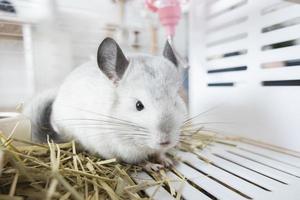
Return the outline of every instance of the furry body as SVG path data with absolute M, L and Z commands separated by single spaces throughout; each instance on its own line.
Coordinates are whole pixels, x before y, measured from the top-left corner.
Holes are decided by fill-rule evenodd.
M 105 158 L 111 158 L 116 157 L 123 161 L 130 163 L 135 163 L 143 161 L 153 154 L 162 154 L 177 143 L 179 139 L 181 125 L 187 112 L 185 103 L 179 94 L 179 90 L 181 82 L 179 71 L 172 62 L 162 57 L 157 57 L 146 55 L 135 55 L 128 58 L 128 66 L 124 69 L 116 72 L 121 74 L 112 74 L 106 75 L 111 72 L 104 71 L 97 66 L 97 61 L 93 60 L 75 69 L 66 79 L 56 93 L 48 96 L 44 94 L 44 98 L 40 98 L 40 103 L 31 106 L 27 111 L 28 114 L 37 126 L 48 123 L 39 121 L 51 119 L 49 125 L 51 131 L 47 134 L 55 140 L 63 140 L 76 139 L 85 149 L 98 154 Z M 33 133 L 36 134 L 33 138 L 40 140 L 44 137 L 37 134 L 44 134 L 37 127 Z M 34 112 L 40 112 L 40 114 L 49 114 L 50 118 L 40 118 L 32 116 Z M 145 107 L 142 111 L 136 110 L 136 101 L 141 101 Z M 37 111 L 37 105 L 44 105 L 42 110 Z M 49 106 L 52 106 L 49 113 Z M 111 79 L 115 77 L 115 82 Z

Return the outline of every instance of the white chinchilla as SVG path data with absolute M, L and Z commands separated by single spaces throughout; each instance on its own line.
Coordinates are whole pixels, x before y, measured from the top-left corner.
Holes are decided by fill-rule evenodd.
M 181 127 L 187 114 L 187 109 L 183 99 L 180 95 L 181 79 L 180 70 L 170 44 L 167 42 L 163 53 L 164 57 L 160 57 L 140 54 L 126 57 L 116 42 L 110 38 L 106 38 L 100 45 L 98 50 L 97 61 L 91 61 L 75 69 L 66 79 L 57 92 L 52 91 L 39 96 L 30 106 L 25 109 L 25 113 L 32 117 L 33 129 L 33 140 L 45 141 L 46 133 L 51 138 L 58 141 L 69 139 L 75 139 L 88 151 L 96 153 L 105 158 L 115 158 L 130 163 L 139 163 L 154 155 L 162 166 L 166 166 L 171 163 L 164 155 L 167 150 L 176 145 L 179 139 Z M 43 116 L 37 117 L 36 112 Z M 44 129 L 39 127 L 49 127 Z

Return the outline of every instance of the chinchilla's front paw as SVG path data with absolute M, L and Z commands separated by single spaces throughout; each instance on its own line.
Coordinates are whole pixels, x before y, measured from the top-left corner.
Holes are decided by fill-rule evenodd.
M 160 170 L 164 168 L 164 166 L 162 164 L 154 163 L 147 161 L 146 164 L 145 162 L 143 166 L 142 166 L 144 170 L 149 171 L 147 172 L 155 171 L 155 172 Z
M 172 168 L 174 166 L 175 162 L 173 160 L 168 157 L 163 153 L 163 154 L 154 155 L 150 160 L 145 162 L 142 167 L 147 171 L 158 171 L 162 169 L 168 168 Z
M 164 166 L 164 168 L 170 168 L 174 166 L 174 161 L 172 160 L 164 154 L 160 154 L 159 156 L 158 154 L 157 161 L 158 163 Z

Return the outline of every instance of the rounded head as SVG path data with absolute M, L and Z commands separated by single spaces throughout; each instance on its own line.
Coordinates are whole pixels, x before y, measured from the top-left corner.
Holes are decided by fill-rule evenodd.
M 171 46 L 167 43 L 162 57 L 146 55 L 137 55 L 126 58 L 118 45 L 113 39 L 107 38 L 101 44 L 98 51 L 98 64 L 103 73 L 115 84 L 115 96 L 112 108 L 112 114 L 117 118 L 122 120 L 124 125 L 121 136 L 119 139 L 129 144 L 136 145 L 154 150 L 160 150 L 167 149 L 177 144 L 180 134 L 180 130 L 185 116 L 187 112 L 185 103 L 179 94 L 179 90 L 181 86 L 181 78 L 176 59 L 173 53 Z

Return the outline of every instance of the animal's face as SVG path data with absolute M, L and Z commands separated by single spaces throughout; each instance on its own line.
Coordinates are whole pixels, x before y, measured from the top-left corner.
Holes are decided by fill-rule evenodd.
M 124 119 L 133 123 L 127 134 L 131 135 L 130 139 L 134 144 L 147 147 L 156 150 L 169 148 L 175 145 L 178 141 L 180 133 L 180 129 L 187 111 L 186 110 L 186 106 L 179 94 L 179 87 L 181 83 L 178 70 L 171 62 L 161 57 L 139 56 L 129 58 L 129 65 L 127 70 L 122 79 L 119 83 L 116 92 L 116 100 L 113 107 L 114 108 L 113 113 L 119 118 Z
M 99 67 L 102 71 L 116 86 L 114 102 L 112 104 L 112 113 L 116 118 L 121 130 L 118 135 L 120 135 L 120 140 L 128 140 L 128 144 L 138 145 L 152 149 L 157 150 L 170 148 L 176 144 L 179 138 L 181 126 L 187 112 L 185 104 L 179 94 L 179 88 L 181 85 L 181 81 L 176 58 L 170 45 L 167 43 L 164 50 L 163 57 L 157 57 L 146 55 L 133 56 L 128 59 L 124 56 L 120 48 L 114 40 L 108 38 L 103 41 L 98 50 L 98 63 Z

